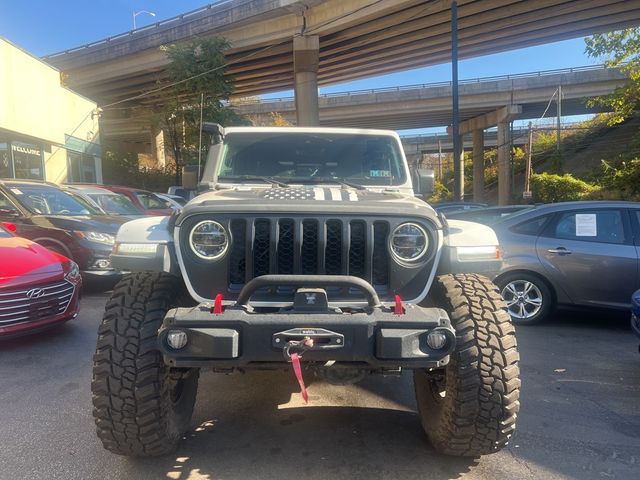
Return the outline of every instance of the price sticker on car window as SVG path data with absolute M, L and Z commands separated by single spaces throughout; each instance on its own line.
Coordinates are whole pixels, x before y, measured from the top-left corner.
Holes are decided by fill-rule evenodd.
M 22 195 L 23 193 L 22 191 L 17 188 L 10 188 L 10 189 L 14 194 L 18 195 Z
M 596 214 L 576 214 L 576 220 L 575 224 L 576 228 L 576 233 L 575 233 L 577 237 L 593 237 L 597 236 L 597 227 Z

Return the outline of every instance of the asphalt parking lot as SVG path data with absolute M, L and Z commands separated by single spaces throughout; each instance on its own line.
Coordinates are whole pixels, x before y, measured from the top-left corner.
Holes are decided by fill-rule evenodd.
M 620 479 L 638 478 L 640 467 L 640 355 L 625 314 L 560 312 L 550 325 L 518 329 L 522 375 L 521 413 L 517 432 L 508 447 L 497 454 L 477 459 L 450 458 L 435 453 L 426 441 L 415 413 L 411 377 L 373 377 L 355 386 L 339 387 L 310 380 L 310 405 L 301 403 L 293 375 L 287 371 L 226 375 L 203 374 L 192 428 L 176 455 L 164 458 L 136 460 L 115 456 L 103 450 L 94 433 L 90 395 L 91 361 L 97 328 L 107 294 L 91 290 L 84 296 L 80 317 L 64 327 L 35 336 L 0 343 L 0 479 L 8 479 L 264 479 L 482 479 L 527 479 L 531 478 Z

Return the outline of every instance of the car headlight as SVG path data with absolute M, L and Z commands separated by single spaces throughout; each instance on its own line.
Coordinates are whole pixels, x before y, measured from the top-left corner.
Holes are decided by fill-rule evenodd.
M 152 257 L 156 256 L 158 252 L 159 244 L 153 243 L 115 243 L 113 248 L 112 253 L 116 255 L 123 255 L 147 257 Z
M 93 242 L 99 243 L 107 245 L 113 245 L 115 242 L 115 236 L 111 234 L 99 232 L 89 231 L 75 231 L 74 233 L 80 238 Z
M 225 254 L 229 244 L 228 236 L 224 227 L 217 222 L 210 220 L 206 220 L 200 222 L 193 227 L 189 236 L 189 241 L 192 251 L 199 257 L 206 260 L 212 260 L 220 258 Z
M 80 276 L 80 271 L 78 266 L 74 261 L 70 261 L 66 263 L 65 268 L 66 271 L 65 278 L 70 281 L 75 283 L 79 280 Z
M 395 228 L 390 237 L 390 248 L 394 255 L 400 260 L 409 262 L 418 260 L 424 256 L 428 249 L 429 243 L 429 238 L 424 228 L 417 224 L 409 222 L 410 223 L 404 223 Z

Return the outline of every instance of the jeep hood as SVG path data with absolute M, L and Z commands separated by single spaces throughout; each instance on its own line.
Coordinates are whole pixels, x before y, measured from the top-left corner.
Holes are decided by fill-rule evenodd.
M 420 199 L 393 190 L 359 190 L 337 186 L 314 186 L 290 187 L 239 188 L 211 191 L 200 195 L 187 204 L 182 213 L 182 218 L 192 213 L 215 212 L 272 212 L 312 214 L 342 214 L 409 215 L 417 215 L 429 218 L 439 225 L 435 212 L 430 206 Z

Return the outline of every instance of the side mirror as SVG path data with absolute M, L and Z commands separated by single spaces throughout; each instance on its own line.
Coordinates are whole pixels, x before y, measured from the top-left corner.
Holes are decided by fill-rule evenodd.
M 182 187 L 187 190 L 196 190 L 199 181 L 198 176 L 198 165 L 185 165 L 182 170 Z
M 0 217 L 10 217 L 14 218 L 20 216 L 20 213 L 16 210 L 12 208 L 1 208 L 0 206 Z
M 413 170 L 412 175 L 412 180 L 414 193 L 419 195 L 428 196 L 432 195 L 435 190 L 435 174 L 434 170 L 430 169 L 418 169 Z
M 225 135 L 224 128 L 220 125 L 216 123 L 207 122 L 203 122 L 202 127 L 202 132 L 207 133 L 212 135 L 211 144 L 217 144 L 222 142 Z

